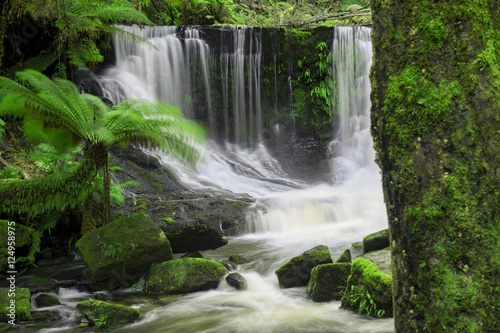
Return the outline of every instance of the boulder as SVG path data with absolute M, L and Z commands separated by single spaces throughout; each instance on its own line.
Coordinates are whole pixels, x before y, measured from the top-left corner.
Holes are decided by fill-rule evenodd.
M 248 260 L 244 257 L 238 254 L 231 254 L 229 257 L 229 261 L 237 265 L 240 265 L 248 262 Z
M 374 317 L 393 317 L 392 286 L 392 276 L 379 270 L 375 264 L 366 258 L 357 258 L 352 264 L 351 274 L 348 279 L 346 291 L 341 301 L 341 308 L 351 310 L 366 315 Z
M 311 277 L 306 290 L 307 296 L 316 302 L 325 302 L 335 300 L 341 300 L 342 297 L 346 289 L 348 277 L 351 273 L 351 263 L 334 263 L 330 264 L 317 265 L 311 272 Z
M 360 257 L 365 258 L 373 262 L 377 267 L 380 270 L 387 274 L 392 275 L 392 271 L 391 264 L 392 263 L 391 252 L 390 248 L 386 248 L 382 250 L 373 251 L 365 254 Z
M 162 262 L 173 258 L 173 254 L 168 240 L 162 230 L 145 214 L 139 213 L 128 217 L 121 218 L 86 234 L 76 243 L 76 247 L 88 270 L 89 278 L 102 282 L 95 285 L 93 289 L 113 289 L 130 286 L 135 282 L 148 270 L 152 263 Z
M 199 251 L 193 251 L 195 252 L 189 252 L 180 257 L 182 258 L 205 258 L 203 254 Z
M 54 311 L 32 311 L 30 320 L 36 321 L 51 322 L 57 321 L 63 318 L 56 312 Z
M 35 263 L 35 255 L 40 250 L 41 238 L 41 233 L 34 229 L 12 221 L 0 220 L 0 274 L 7 274 L 7 271 L 20 271 Z M 18 260 L 15 264 L 15 270 L 8 267 L 8 256 L 13 257 L 9 253 L 8 249 L 9 237 L 8 231 L 15 231 L 15 256 Z
M 121 305 L 117 305 L 101 301 L 89 299 L 89 300 L 80 302 L 76 305 L 76 309 L 79 311 L 88 319 L 90 323 L 101 328 L 109 328 L 118 325 L 132 322 L 140 318 L 140 314 L 139 310 L 129 307 Z
M 215 261 L 199 258 L 184 258 L 167 261 L 162 263 L 156 263 L 151 265 L 150 273 L 145 285 L 144 289 L 147 293 L 155 295 L 182 294 L 217 288 L 221 278 L 228 273 L 225 267 L 220 263 Z
M 336 263 L 350 263 L 352 262 L 352 258 L 351 253 L 349 249 L 346 249 L 340 256 L 337 260 Z
M 242 275 L 238 273 L 230 273 L 226 278 L 226 283 L 227 281 L 228 285 L 233 287 L 237 289 L 238 290 L 245 290 L 247 289 L 247 285 L 246 281 Z
M 12 323 L 16 324 L 20 321 L 25 321 L 30 318 L 30 314 L 31 300 L 30 293 L 28 288 L 16 288 L 14 289 L 9 289 L 0 291 L 0 322 Z
M 221 232 L 214 228 L 203 224 L 195 226 L 177 229 L 174 231 L 165 231 L 165 234 L 171 244 L 173 253 L 181 253 L 216 249 L 227 244 L 227 240 Z
M 59 300 L 56 298 L 50 295 L 46 294 L 40 294 L 35 298 L 35 302 L 38 307 L 40 308 L 53 306 L 61 304 Z
M 29 277 L 27 281 L 22 284 L 23 287 L 29 288 L 32 293 L 33 291 L 31 290 L 41 287 L 48 287 L 44 289 L 48 292 L 53 292 L 57 294 L 59 293 L 59 287 L 54 287 L 53 289 L 49 289 L 47 288 L 52 288 L 57 282 L 56 280 L 50 277 L 44 276 L 38 276 L 34 275 L 30 277 Z
M 367 252 L 379 250 L 389 247 L 390 245 L 388 230 L 389 229 L 385 229 L 371 234 L 363 238 L 363 247 L 364 253 L 369 253 Z
M 286 288 L 303 286 L 307 286 L 311 275 L 311 270 L 318 265 L 323 264 L 332 263 L 331 255 L 327 246 L 323 245 L 319 245 L 311 249 L 306 251 L 300 255 L 293 258 L 282 266 L 275 272 L 278 278 L 279 283 L 281 287 Z

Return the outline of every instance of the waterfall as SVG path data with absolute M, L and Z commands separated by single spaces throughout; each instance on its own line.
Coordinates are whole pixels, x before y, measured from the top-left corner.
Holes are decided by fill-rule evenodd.
M 101 85 L 105 86 L 105 96 L 115 104 L 124 99 L 137 98 L 144 98 L 156 102 L 162 102 L 174 105 L 182 110 L 185 116 L 192 118 L 196 118 L 194 106 L 195 101 L 204 101 L 199 107 L 206 108 L 210 120 L 212 118 L 210 79 L 209 73 L 210 51 L 208 45 L 200 36 L 199 31 L 195 28 L 187 28 L 182 31 L 177 27 L 172 26 L 152 27 L 141 27 L 135 25 L 119 27 L 128 32 L 144 38 L 148 43 L 139 43 L 132 39 L 117 35 L 113 36 L 116 59 L 116 65 L 108 69 L 101 80 Z
M 246 27 L 228 27 L 231 33 L 230 49 L 220 53 L 220 62 L 222 78 L 222 89 L 224 96 L 224 118 L 226 138 L 232 138 L 234 142 L 242 143 L 249 142 L 257 137 L 262 126 L 261 85 L 262 30 L 258 28 Z M 230 110 L 229 97 L 231 97 L 232 105 Z
M 372 50 L 370 28 L 362 27 L 357 28 L 345 27 L 339 27 L 334 30 L 334 39 L 332 48 L 333 70 L 333 80 L 336 84 L 336 111 L 339 116 L 339 124 L 337 124 L 337 134 L 329 146 L 329 154 L 331 158 L 331 167 L 334 181 L 341 182 L 351 178 L 359 169 L 370 166 L 376 168 L 374 161 L 375 155 L 372 138 L 370 132 L 370 95 L 371 87 L 368 75 L 372 60 Z
M 370 129 L 370 94 L 371 88 L 368 75 L 372 59 L 372 47 L 370 37 L 370 28 L 362 27 L 336 27 L 334 31 L 334 39 L 332 47 L 333 71 L 333 81 L 336 87 L 334 97 L 338 122 L 336 126 L 336 134 L 328 149 L 328 154 L 333 175 L 333 185 L 322 185 L 302 190 L 295 190 L 266 196 L 261 199 L 261 206 L 249 213 L 248 232 L 275 233 L 285 233 L 292 237 L 300 237 L 309 232 L 314 239 L 325 237 L 328 239 L 333 234 L 340 236 L 347 230 L 346 234 L 355 235 L 356 231 L 381 229 L 387 226 L 387 220 L 381 187 L 379 168 L 374 162 L 375 154 Z

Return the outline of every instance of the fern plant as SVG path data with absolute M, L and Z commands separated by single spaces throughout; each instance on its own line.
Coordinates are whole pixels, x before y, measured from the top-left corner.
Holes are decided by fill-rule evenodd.
M 45 177 L 33 180 L 36 190 L 29 185 L 22 185 L 23 180 L 12 180 L 7 184 L 0 184 L 0 197 L 8 199 L 2 202 L 4 211 L 28 214 L 39 213 L 56 207 L 60 210 L 75 200 L 87 199 L 92 191 L 91 182 L 99 171 L 103 171 L 103 224 L 111 221 L 110 194 L 110 177 L 108 161 L 108 148 L 115 144 L 135 143 L 178 153 L 188 161 L 197 160 L 198 153 L 191 143 L 202 140 L 205 131 L 196 123 L 184 119 L 180 111 L 172 106 L 155 104 L 145 100 L 125 100 L 111 109 L 97 97 L 86 94 L 80 94 L 72 82 L 62 79 L 52 80 L 33 69 L 16 73 L 18 83 L 0 76 L 0 115 L 10 115 L 24 118 L 26 134 L 42 137 L 47 141 L 62 150 L 80 143 L 84 143 L 82 163 L 76 171 L 67 175 L 48 175 L 48 183 L 43 183 Z M 33 213 L 31 205 L 33 198 L 37 203 Z M 8 189 L 15 185 L 18 189 L 13 192 Z M 43 199 L 40 195 L 40 189 L 47 197 Z M 61 193 L 66 193 L 68 197 L 62 196 Z M 78 193 L 67 193 L 73 191 Z

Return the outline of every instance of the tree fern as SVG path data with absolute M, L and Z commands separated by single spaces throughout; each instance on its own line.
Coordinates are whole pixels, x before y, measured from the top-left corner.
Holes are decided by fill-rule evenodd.
M 0 76 L 0 115 L 10 115 L 24 118 L 25 123 L 38 125 L 44 129 L 45 139 L 57 147 L 69 141 L 73 144 L 84 143 L 84 159 L 88 167 L 82 169 L 82 164 L 75 173 L 78 177 L 73 176 L 49 175 L 46 180 L 35 179 L 28 187 L 21 181 L 12 181 L 0 184 L 0 196 L 9 195 L 3 203 L 2 210 L 8 213 L 39 214 L 46 210 L 61 209 L 70 204 L 67 199 L 81 202 L 82 198 L 87 198 L 91 190 L 90 183 L 100 169 L 104 171 L 103 203 L 104 223 L 110 222 L 110 179 L 108 163 L 108 149 L 111 145 L 130 142 L 159 148 L 171 152 L 177 152 L 188 161 L 195 161 L 198 156 L 193 144 L 204 137 L 205 131 L 196 123 L 184 119 L 180 111 L 172 106 L 155 104 L 145 100 L 126 100 L 111 109 L 97 97 L 87 94 L 80 94 L 72 82 L 62 79 L 51 80 L 42 74 L 31 69 L 16 73 L 18 83 Z M 16 188 L 12 193 L 6 193 L 11 186 Z M 34 209 L 30 211 L 34 199 L 37 203 Z M 44 194 L 48 195 L 46 200 Z

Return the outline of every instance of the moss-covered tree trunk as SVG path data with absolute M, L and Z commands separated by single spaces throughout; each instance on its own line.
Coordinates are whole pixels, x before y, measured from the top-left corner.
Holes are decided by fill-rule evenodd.
M 372 0 L 373 22 L 374 61 L 371 74 L 372 86 L 372 131 L 378 162 L 382 169 L 384 193 L 388 212 L 394 266 L 393 277 L 395 326 L 397 332 L 500 332 L 500 25 L 499 0 L 456 1 L 396 0 Z

